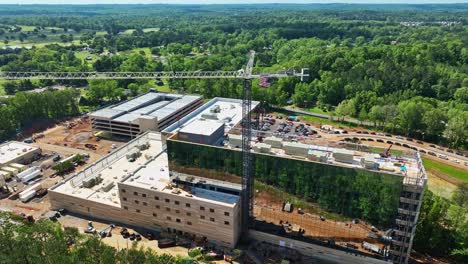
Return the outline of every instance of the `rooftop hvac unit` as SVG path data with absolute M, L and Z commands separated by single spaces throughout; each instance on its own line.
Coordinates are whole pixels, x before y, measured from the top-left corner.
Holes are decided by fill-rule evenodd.
M 211 113 L 219 113 L 221 110 L 219 105 L 214 105 L 216 106 L 213 106 L 210 110 Z
M 174 188 L 171 192 L 173 194 L 180 194 L 181 192 L 178 188 Z
M 202 113 L 202 118 L 213 120 L 218 120 L 218 117 L 216 113 L 204 113 L 203 115 Z
M 101 189 L 103 192 L 107 192 L 113 188 L 114 184 L 114 182 L 111 181 L 103 183 Z
M 98 177 L 91 177 L 84 179 L 82 183 L 83 185 L 83 187 L 87 188 L 91 188 L 100 182 L 100 178 Z

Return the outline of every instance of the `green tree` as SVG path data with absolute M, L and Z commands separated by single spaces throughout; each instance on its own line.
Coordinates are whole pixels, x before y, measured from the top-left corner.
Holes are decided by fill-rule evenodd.
M 461 103 L 468 103 L 468 87 L 464 87 L 457 89 L 454 95 L 455 100 L 456 100 Z

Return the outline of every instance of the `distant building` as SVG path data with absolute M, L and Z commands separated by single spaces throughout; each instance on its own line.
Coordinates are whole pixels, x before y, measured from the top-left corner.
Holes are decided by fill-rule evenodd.
M 193 95 L 184 95 L 164 93 L 150 92 L 119 104 L 115 105 L 90 113 L 89 116 L 92 122 L 92 128 L 95 130 L 109 132 L 115 135 L 129 137 L 133 138 L 142 133 L 148 131 L 160 131 L 176 121 L 179 120 L 202 104 L 202 97 Z

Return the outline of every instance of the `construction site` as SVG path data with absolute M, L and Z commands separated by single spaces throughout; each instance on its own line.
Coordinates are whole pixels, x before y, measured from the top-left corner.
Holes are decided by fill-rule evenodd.
M 228 72 L 199 72 L 105 73 L 97 75 L 86 73 L 29 73 L 25 75 L 13 73 L 8 78 L 72 79 L 81 78 L 89 79 L 128 78 L 144 79 L 159 78 L 183 79 L 204 78 L 226 78 L 243 79 L 243 99 L 215 98 L 201 106 L 201 97 L 164 94 L 154 91 L 127 101 L 97 111 L 77 121 L 35 137 L 30 141 L 48 151 L 55 149 L 80 151 L 89 149 L 90 157 L 86 166 L 78 167 L 49 189 L 50 207 L 59 212 L 70 212 L 85 218 L 109 222 L 109 230 L 114 224 L 143 228 L 159 235 L 182 237 L 191 241 L 205 241 L 227 250 L 246 243 L 257 251 L 256 259 L 279 261 L 286 259 L 295 263 L 314 263 L 306 258 L 335 263 L 408 263 L 427 177 L 418 150 L 397 148 L 366 146 L 355 140 L 333 140 L 324 136 L 326 128 L 316 128 L 294 116 L 265 114 L 260 103 L 251 100 L 251 79 L 300 77 L 302 82 L 308 79 L 308 69 L 275 73 L 252 74 L 255 51 L 250 51 L 246 69 Z M 121 139 L 135 138 L 127 143 L 101 139 L 106 132 Z M 177 242 L 161 240 L 157 245 L 170 246 Z M 84 232 L 96 232 L 90 222 Z
M 264 129 L 252 131 L 253 174 L 255 179 L 254 220 L 250 223 L 252 229 L 303 241 L 336 247 L 381 259 L 391 259 L 396 262 L 408 257 L 423 191 L 427 178 L 418 152 L 410 150 L 373 147 L 342 141 L 326 140 L 316 137 L 313 128 L 297 120 L 286 120 L 270 116 L 252 121 L 263 127 L 273 128 L 274 133 L 269 133 Z M 221 99 L 213 99 L 198 110 L 162 132 L 167 138 L 169 169 L 174 174 L 190 174 L 240 185 L 242 172 L 241 152 L 242 140 L 240 123 L 233 125 L 226 116 L 233 116 L 232 111 L 237 106 L 231 102 L 223 106 Z M 307 130 L 311 135 L 289 136 L 290 129 L 296 132 Z M 222 126 L 225 132 L 222 137 L 218 131 Z

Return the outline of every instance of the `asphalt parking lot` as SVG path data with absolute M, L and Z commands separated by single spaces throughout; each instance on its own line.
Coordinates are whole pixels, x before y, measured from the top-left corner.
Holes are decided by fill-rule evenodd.
M 315 127 L 307 123 L 302 122 L 299 120 L 294 120 L 290 119 L 286 116 L 280 115 L 273 115 L 269 114 L 264 117 L 258 124 L 253 124 L 253 129 L 258 131 L 258 134 L 254 136 L 263 136 L 261 137 L 273 136 L 288 139 L 294 141 L 299 138 L 308 137 L 318 137 L 318 128 Z

